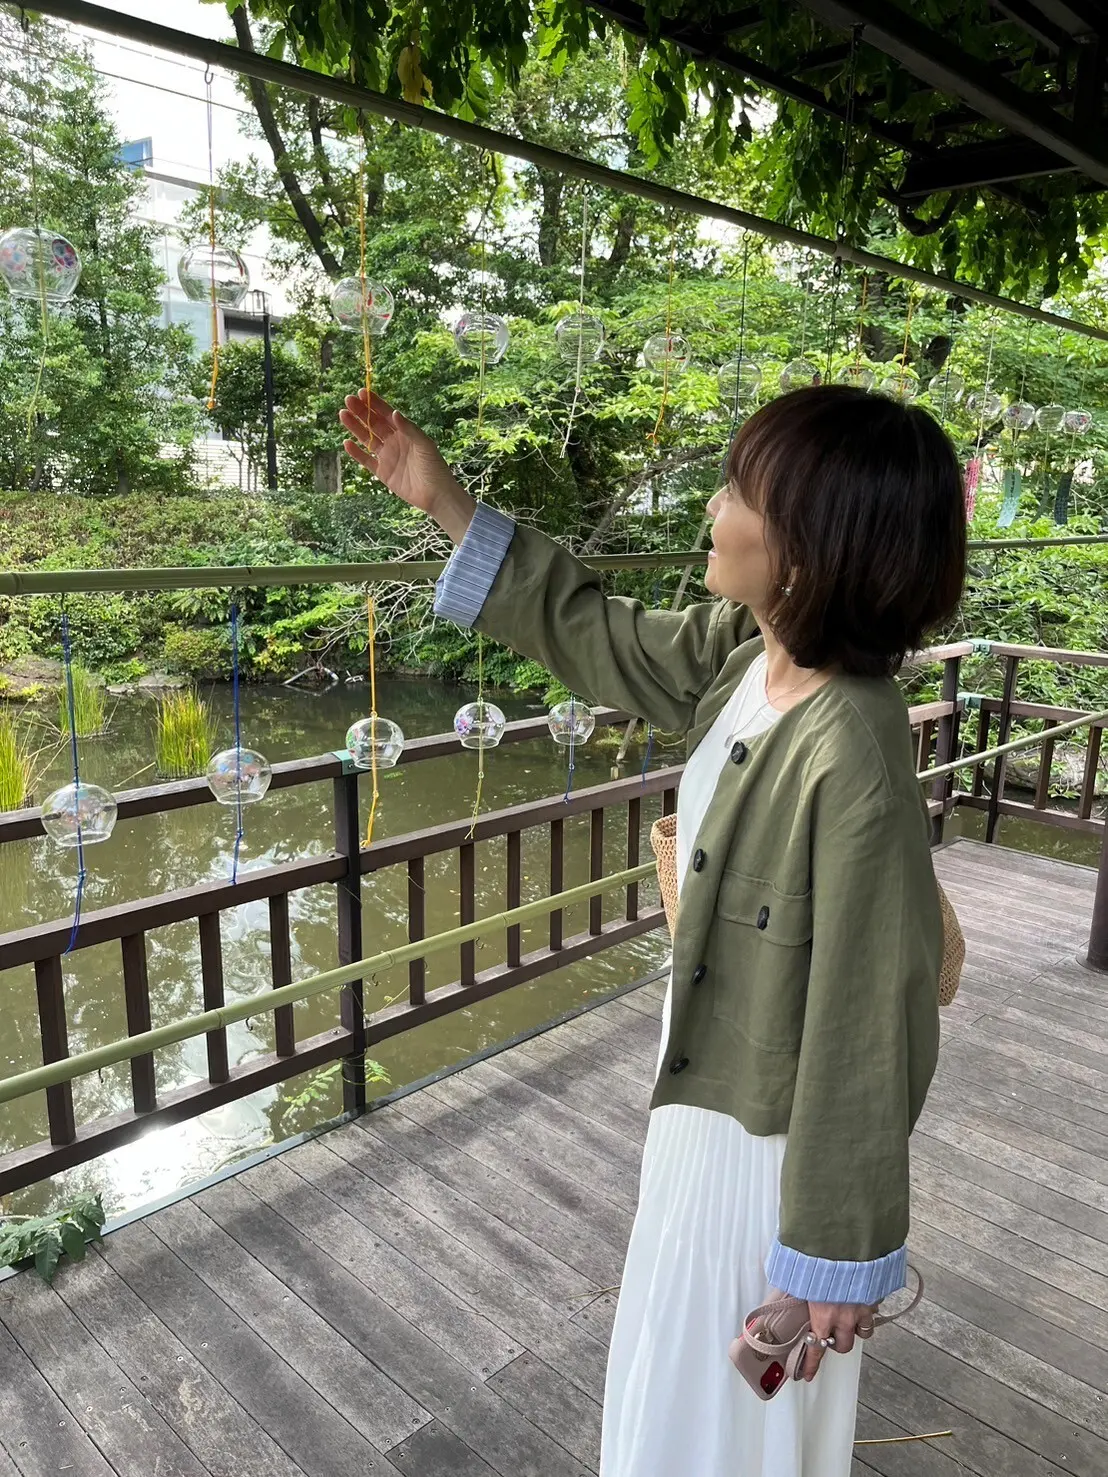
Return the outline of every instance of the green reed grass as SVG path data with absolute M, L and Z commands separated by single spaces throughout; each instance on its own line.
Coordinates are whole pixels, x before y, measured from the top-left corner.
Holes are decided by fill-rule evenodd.
M 159 700 L 155 744 L 156 770 L 164 778 L 189 778 L 203 775 L 214 750 L 215 731 L 210 709 L 194 689 L 166 692 Z
M 72 676 L 74 700 L 75 730 L 78 738 L 90 737 L 104 732 L 108 725 L 107 716 L 107 696 L 105 688 L 97 682 L 88 670 L 76 662 L 72 668 Z M 59 727 L 63 736 L 68 736 L 71 730 L 68 693 L 64 684 L 59 695 Z
M 11 714 L 0 710 L 0 811 L 20 809 L 29 803 L 37 776 L 38 753 L 30 748 L 25 736 L 17 726 Z

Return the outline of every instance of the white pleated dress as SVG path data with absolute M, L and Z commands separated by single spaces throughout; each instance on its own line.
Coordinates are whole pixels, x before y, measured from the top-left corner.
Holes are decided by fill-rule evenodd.
M 600 1477 L 850 1477 L 862 1345 L 848 1355 L 828 1355 L 813 1383 L 790 1382 L 772 1401 L 762 1403 L 749 1389 L 728 1358 L 728 1347 L 748 1313 L 767 1299 L 765 1261 L 777 1230 L 780 1179 L 786 1136 L 753 1137 L 731 1116 L 691 1106 L 670 1104 L 651 1111 L 642 1167 L 639 1203 L 628 1250 L 607 1368 Z M 735 737 L 749 739 L 768 730 L 779 715 L 765 700 L 765 656 L 753 665 L 687 764 L 678 795 L 677 876 L 684 878 L 692 847 Z M 670 1002 L 667 990 L 658 1065 L 664 1061 Z

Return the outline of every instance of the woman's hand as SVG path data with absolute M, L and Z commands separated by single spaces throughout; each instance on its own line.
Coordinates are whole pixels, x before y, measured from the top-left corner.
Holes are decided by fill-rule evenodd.
M 809 1347 L 804 1363 L 804 1379 L 810 1382 L 815 1376 L 826 1353 L 846 1354 L 852 1350 L 856 1337 L 868 1338 L 873 1332 L 874 1308 L 868 1305 L 850 1304 L 826 1304 L 809 1302 L 809 1310 L 812 1333 L 817 1341 Z M 835 1341 L 825 1349 L 818 1341 L 831 1338 Z
M 456 544 L 460 542 L 470 524 L 476 504 L 455 479 L 434 441 L 375 392 L 368 401 L 365 389 L 348 396 L 338 419 L 351 438 L 344 441 L 344 449 L 354 460 L 378 477 L 391 492 L 435 519 Z

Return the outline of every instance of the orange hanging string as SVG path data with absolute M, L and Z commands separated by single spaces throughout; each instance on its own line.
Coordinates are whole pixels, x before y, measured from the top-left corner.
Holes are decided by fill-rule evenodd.
M 367 645 L 370 687 L 371 759 L 372 794 L 365 843 L 367 847 L 372 843 L 375 819 L 379 800 L 377 734 L 378 725 L 375 664 L 375 604 L 372 596 L 367 591 Z
M 667 296 L 666 321 L 666 355 L 663 368 L 663 378 L 662 397 L 656 422 L 648 440 L 657 445 L 667 409 L 670 377 L 670 354 L 672 330 L 672 316 L 676 250 L 677 241 L 675 234 L 672 240 Z
M 366 193 L 366 165 L 367 148 L 363 120 L 359 119 L 360 153 L 358 182 L 360 315 L 361 319 L 367 428 L 371 431 L 372 415 L 372 336 L 370 330 L 366 267 L 367 244 Z
M 864 325 L 864 318 L 867 301 L 868 287 L 868 273 L 863 275 L 862 282 L 862 290 L 859 308 L 857 331 L 855 364 L 861 363 Z

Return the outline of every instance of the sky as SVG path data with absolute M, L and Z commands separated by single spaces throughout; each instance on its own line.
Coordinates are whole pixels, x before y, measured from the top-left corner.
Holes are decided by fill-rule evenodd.
M 170 57 L 122 39 L 81 31 L 93 40 L 95 65 L 109 75 L 106 79 L 121 136 L 125 139 L 152 137 L 156 169 L 187 178 L 206 179 L 208 166 L 207 132 L 203 65 L 186 58 Z M 232 34 L 224 5 L 204 4 L 199 0 L 111 0 L 115 10 L 200 35 L 227 40 Z M 244 104 L 228 75 L 216 70 L 213 81 L 213 149 L 216 167 L 250 153 L 249 142 L 240 135 L 239 123 Z

